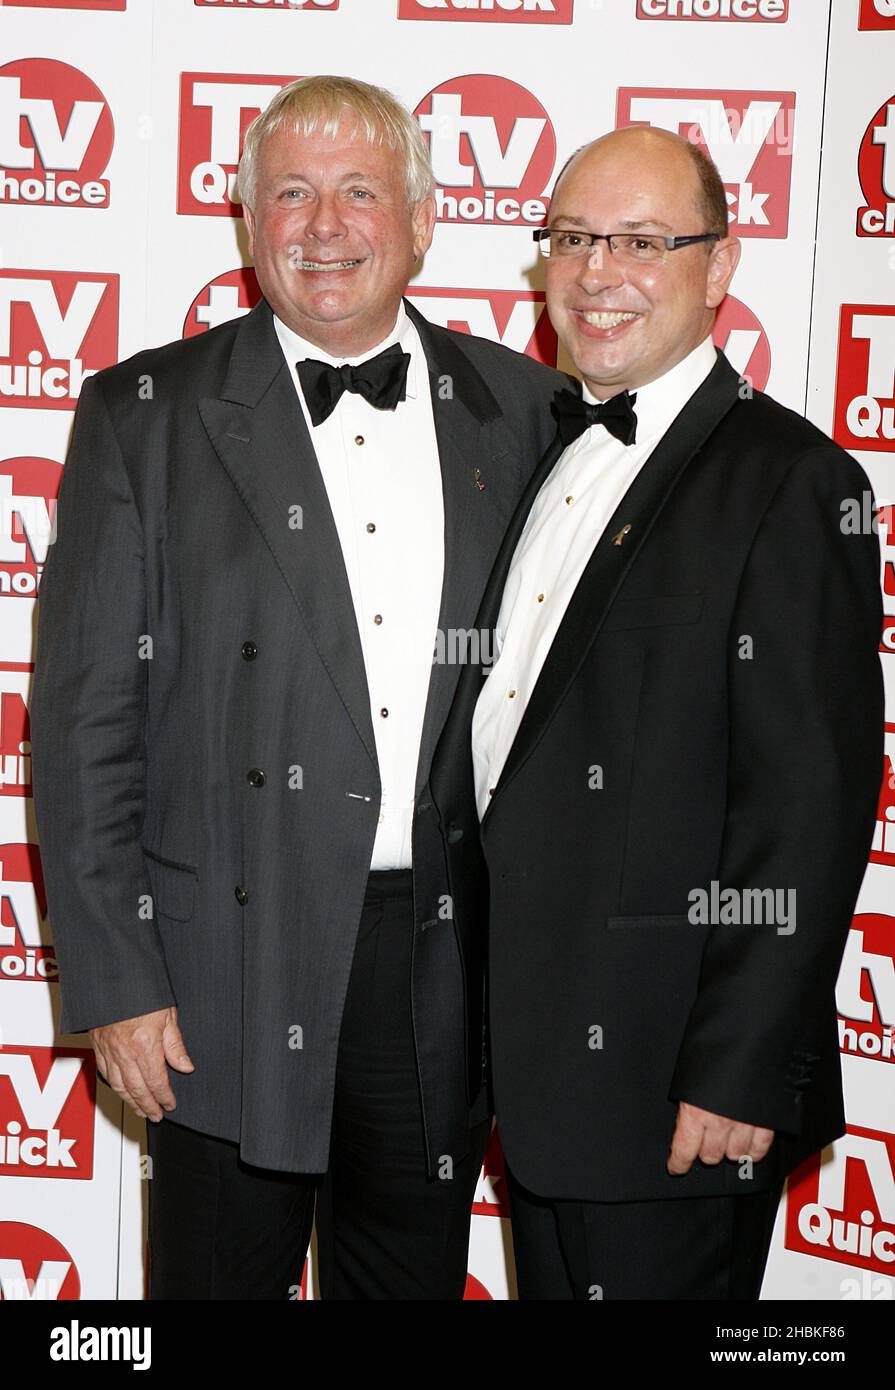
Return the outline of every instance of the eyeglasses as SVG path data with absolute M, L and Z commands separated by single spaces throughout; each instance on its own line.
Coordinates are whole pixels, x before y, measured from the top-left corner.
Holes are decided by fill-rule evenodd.
M 654 264 L 664 261 L 668 253 L 684 246 L 702 242 L 722 240 L 719 233 L 711 233 L 683 236 L 668 236 L 635 233 L 615 234 L 601 234 L 546 227 L 535 230 L 532 234 L 543 257 L 570 258 L 589 253 L 597 242 L 606 241 L 611 254 L 626 262 Z

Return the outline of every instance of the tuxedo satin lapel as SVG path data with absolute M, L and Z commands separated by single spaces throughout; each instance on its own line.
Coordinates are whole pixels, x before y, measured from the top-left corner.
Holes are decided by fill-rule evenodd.
M 518 447 L 508 422 L 485 381 L 448 334 L 426 321 L 409 301 L 404 304 L 418 331 L 427 362 L 442 480 L 445 522 L 444 539 L 444 571 L 435 659 L 432 669 L 418 763 L 417 792 L 425 785 L 433 753 L 448 714 L 463 666 L 456 661 L 457 637 L 471 628 L 488 576 L 495 535 L 506 522 L 497 480 L 499 469 L 491 466 L 501 459 L 500 471 L 506 472 Z
M 488 820 L 503 791 L 536 747 L 553 714 L 584 661 L 619 588 L 671 492 L 687 465 L 737 399 L 739 378 L 720 352 L 715 366 L 646 461 L 610 519 L 591 556 L 570 601 L 543 666 L 483 820 Z M 631 528 L 620 538 L 623 527 Z
M 221 398 L 201 398 L 198 408 L 213 447 L 274 556 L 303 621 L 374 765 L 378 767 L 362 648 L 338 534 L 314 448 L 275 330 L 271 309 L 263 299 L 243 320 L 237 333 Z M 301 507 L 301 525 L 296 527 L 297 507 Z

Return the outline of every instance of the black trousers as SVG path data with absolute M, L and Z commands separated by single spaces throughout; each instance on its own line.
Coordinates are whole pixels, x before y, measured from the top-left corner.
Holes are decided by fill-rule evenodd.
M 758 1300 L 783 1182 L 766 1191 L 728 1196 L 600 1203 L 541 1198 L 522 1187 L 507 1168 L 519 1300 Z
M 489 1121 L 474 1128 L 470 1155 L 455 1165 L 452 1179 L 427 1179 L 420 1099 L 411 1022 L 411 954 L 413 927 L 410 869 L 371 873 L 359 929 L 339 1041 L 329 1170 L 324 1176 L 284 1173 L 253 1167 L 240 1160 L 236 1143 L 195 1132 L 167 1118 L 146 1126 L 152 1175 L 149 1187 L 150 1299 L 283 1299 L 296 1298 L 316 1209 L 320 1289 L 323 1299 L 462 1299 L 466 1280 L 471 1206 L 487 1140 Z

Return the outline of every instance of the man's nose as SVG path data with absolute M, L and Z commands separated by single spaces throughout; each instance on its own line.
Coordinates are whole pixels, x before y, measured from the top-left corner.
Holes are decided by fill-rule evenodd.
M 597 241 L 588 251 L 577 258 L 580 263 L 577 268 L 576 282 L 581 289 L 590 294 L 595 294 L 607 287 L 617 286 L 624 282 L 624 272 L 618 260 L 610 251 L 606 241 Z
M 340 211 L 336 194 L 323 192 L 319 194 L 313 203 L 305 229 L 306 233 L 322 243 L 344 234 L 347 228 Z

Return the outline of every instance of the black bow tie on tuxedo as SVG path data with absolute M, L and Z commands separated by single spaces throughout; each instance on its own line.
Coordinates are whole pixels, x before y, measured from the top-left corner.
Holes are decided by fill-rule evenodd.
M 561 439 L 564 446 L 571 444 L 587 429 L 594 424 L 601 424 L 616 438 L 626 446 L 634 443 L 636 438 L 637 417 L 633 407 L 637 395 L 624 391 L 602 403 L 590 404 L 570 389 L 561 389 L 554 398 L 554 413 L 557 417 Z
M 411 357 L 396 344 L 357 365 L 344 364 L 337 367 L 316 359 L 305 359 L 295 364 L 313 425 L 317 426 L 332 413 L 345 390 L 357 393 L 377 409 L 393 411 L 406 395 L 406 379 Z

